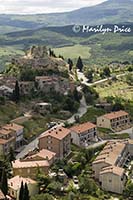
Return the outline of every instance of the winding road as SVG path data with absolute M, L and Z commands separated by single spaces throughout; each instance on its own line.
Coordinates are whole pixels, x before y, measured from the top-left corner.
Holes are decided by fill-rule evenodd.
M 75 122 L 75 116 L 77 116 L 82 117 L 87 111 L 88 107 L 86 103 L 84 95 L 82 95 L 82 99 L 80 101 L 80 106 L 77 112 L 78 113 L 75 113 L 72 117 L 65 121 L 68 123 L 71 124 Z M 41 136 L 38 136 L 38 137 L 28 144 L 29 145 L 24 146 L 23 150 L 18 154 L 17 153 L 16 159 L 19 159 L 25 156 L 28 152 L 33 150 L 38 147 L 38 138 Z M 78 71 L 77 69 L 77 75 L 79 80 L 83 79 L 82 84 L 88 85 L 86 86 L 91 86 L 101 83 L 108 81 L 106 80 L 111 80 L 112 78 L 112 77 L 100 80 L 93 83 L 89 83 L 88 84 L 87 79 L 83 73 Z M 126 130 L 123 132 L 129 131 L 129 133 L 131 137 L 132 138 L 133 138 L 133 134 L 132 130 Z M 127 73 L 122 73 L 124 74 L 117 75 L 116 78 L 118 78 L 125 75 Z M 77 90 L 81 92 L 82 92 L 82 88 L 80 87 L 81 86 L 77 87 Z M 100 142 L 103 143 L 104 143 L 104 141 Z M 119 132 L 118 134 L 120 134 Z
M 65 121 L 68 123 L 71 124 L 75 122 L 75 116 L 77 116 L 81 117 L 87 112 L 87 108 L 88 108 L 86 103 L 84 95 L 82 95 L 82 99 L 80 101 L 80 106 L 77 112 L 78 113 L 75 113 L 72 117 Z M 19 159 L 25 156 L 28 152 L 33 150 L 38 147 L 38 138 L 41 136 L 39 136 L 31 142 L 25 146 L 24 147 L 22 151 L 18 154 L 17 153 L 16 159 Z M 79 92 L 81 89 L 80 87 L 77 88 Z

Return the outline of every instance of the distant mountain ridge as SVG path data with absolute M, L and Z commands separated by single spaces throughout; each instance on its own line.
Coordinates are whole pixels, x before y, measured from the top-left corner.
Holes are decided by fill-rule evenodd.
M 128 22 L 133 22 L 133 12 L 132 14 L 133 8 L 133 0 L 109 0 L 95 6 L 87 7 L 76 10 L 70 12 L 58 13 L 45 14 L 25 15 L 0 15 L 0 26 L 7 26 L 12 27 L 17 29 L 18 28 L 28 29 L 44 27 L 49 26 L 63 26 L 75 24 L 86 24 L 90 25 L 107 24 L 121 23 Z

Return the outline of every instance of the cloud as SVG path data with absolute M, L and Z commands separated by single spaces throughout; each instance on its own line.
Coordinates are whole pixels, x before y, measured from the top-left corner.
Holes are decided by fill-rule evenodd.
M 28 0 L 4 0 L 0 0 L 0 13 L 11 14 L 28 14 L 41 13 L 60 12 L 68 11 L 84 7 L 95 5 L 103 2 L 107 0 L 104 0 L 66 0 Z

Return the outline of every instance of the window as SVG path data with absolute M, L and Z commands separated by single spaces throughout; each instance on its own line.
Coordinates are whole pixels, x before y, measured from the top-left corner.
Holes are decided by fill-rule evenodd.
M 12 196 L 14 196 L 14 191 L 12 191 Z
M 30 174 L 30 169 L 27 169 L 27 173 Z
M 110 184 L 112 181 L 110 178 L 109 180 Z

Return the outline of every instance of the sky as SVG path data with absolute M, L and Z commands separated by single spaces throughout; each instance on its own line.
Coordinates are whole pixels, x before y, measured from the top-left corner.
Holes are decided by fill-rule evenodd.
M 91 6 L 102 3 L 103 2 L 107 0 L 0 0 L 0 13 L 11 14 L 31 14 L 42 13 L 61 12 L 74 10 L 82 7 L 86 7 Z

